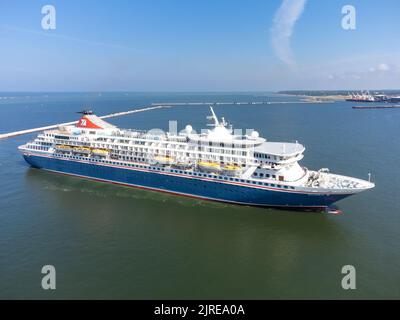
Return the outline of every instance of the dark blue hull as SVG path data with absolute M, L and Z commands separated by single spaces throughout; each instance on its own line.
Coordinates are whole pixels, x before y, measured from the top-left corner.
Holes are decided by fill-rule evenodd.
M 265 188 L 215 179 L 205 179 L 198 177 L 192 177 L 164 172 L 158 172 L 151 170 L 138 169 L 91 163 L 86 161 L 66 160 L 46 156 L 30 155 L 24 155 L 25 159 L 31 166 L 56 172 L 71 175 L 107 182 L 165 192 L 211 200 L 247 205 L 271 207 L 306 209 L 321 209 L 329 206 L 335 202 L 349 196 L 349 194 L 336 194 L 308 193 L 291 190 L 280 190 L 269 188 Z

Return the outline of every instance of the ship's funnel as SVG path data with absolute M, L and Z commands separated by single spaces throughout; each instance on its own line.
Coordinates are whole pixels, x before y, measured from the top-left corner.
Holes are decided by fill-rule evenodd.
M 99 129 L 114 128 L 116 127 L 98 117 L 93 112 L 89 110 L 88 110 L 83 111 L 78 113 L 83 113 L 83 115 L 78 122 L 76 126 L 80 128 Z

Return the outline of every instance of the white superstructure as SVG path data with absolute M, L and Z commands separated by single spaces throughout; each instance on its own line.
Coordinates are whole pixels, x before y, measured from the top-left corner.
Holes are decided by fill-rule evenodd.
M 90 113 L 85 114 L 80 120 L 77 126 L 72 125 L 60 127 L 55 130 L 49 130 L 42 133 L 32 142 L 20 147 L 22 151 L 35 151 L 50 154 L 55 157 L 66 159 L 79 159 L 87 161 L 127 166 L 142 166 L 165 172 L 176 172 L 199 177 L 204 176 L 223 180 L 234 181 L 285 189 L 310 192 L 343 193 L 354 193 L 371 188 L 375 185 L 371 182 L 350 177 L 332 174 L 326 169 L 312 171 L 300 166 L 298 162 L 303 158 L 304 146 L 296 142 L 292 143 L 270 142 L 259 136 L 258 132 L 254 131 L 249 134 L 237 135 L 227 124 L 224 119 L 220 121 L 211 107 L 213 128 L 202 133 L 195 133 L 189 124 L 184 131 L 177 134 L 170 133 L 120 129 L 102 120 Z

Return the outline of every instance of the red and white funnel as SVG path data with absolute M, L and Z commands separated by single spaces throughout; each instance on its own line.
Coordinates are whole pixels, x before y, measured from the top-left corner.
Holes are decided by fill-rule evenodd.
M 84 114 L 79 120 L 76 126 L 76 127 L 80 128 L 97 129 L 101 129 L 114 128 L 116 127 L 107 122 L 103 120 L 99 117 L 91 113 L 84 112 Z

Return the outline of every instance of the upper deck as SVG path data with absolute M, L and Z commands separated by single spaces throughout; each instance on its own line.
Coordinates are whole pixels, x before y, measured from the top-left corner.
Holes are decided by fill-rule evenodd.
M 266 154 L 270 155 L 284 157 L 293 157 L 298 155 L 304 152 L 306 148 L 302 145 L 298 143 L 271 142 L 267 141 L 263 143 L 255 148 L 253 152 L 258 153 Z

